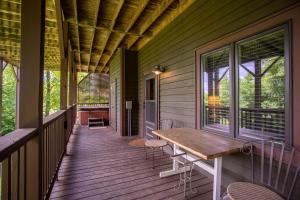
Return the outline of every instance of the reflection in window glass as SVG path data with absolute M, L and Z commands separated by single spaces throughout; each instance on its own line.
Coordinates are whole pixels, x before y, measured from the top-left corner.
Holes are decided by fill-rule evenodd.
M 284 55 L 284 29 L 255 38 L 237 44 L 238 57 L 239 95 L 239 128 L 240 135 L 245 135 L 249 137 L 258 137 L 263 138 L 270 137 L 280 139 L 285 139 L 285 113 L 284 109 L 285 105 L 285 69 L 284 64 L 285 60 Z
M 82 79 L 78 84 L 78 103 L 87 104 L 108 103 L 109 101 L 109 76 L 106 74 L 91 73 L 86 76 L 82 78 Z
M 229 48 L 225 47 L 206 54 L 202 55 L 201 60 L 202 60 L 203 76 L 203 90 L 204 116 L 204 126 L 207 127 L 220 130 L 227 132 L 229 131 L 229 121 L 230 99 L 229 100 L 230 93 L 230 89 L 229 66 Z

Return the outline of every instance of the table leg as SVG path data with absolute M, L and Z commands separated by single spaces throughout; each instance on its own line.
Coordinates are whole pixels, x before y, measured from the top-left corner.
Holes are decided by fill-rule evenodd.
M 182 173 L 186 171 L 190 171 L 190 166 L 183 167 L 179 168 L 178 161 L 177 163 L 176 158 L 174 158 L 173 161 L 172 169 L 167 171 L 160 172 L 160 177 L 163 178 L 161 177 L 166 177 Z M 177 145 L 173 144 L 173 151 L 174 155 L 175 155 L 180 152 L 177 151 L 178 149 Z
M 173 165 L 172 169 L 175 170 L 179 169 L 178 168 L 178 165 L 176 161 L 176 158 L 174 158 L 173 161 Z M 173 144 L 173 155 L 176 155 L 177 153 L 177 148 L 178 148 L 176 144 Z
M 214 178 L 213 189 L 213 200 L 219 200 L 221 196 L 221 185 L 222 169 L 222 157 L 219 157 L 214 159 L 214 166 L 213 173 Z

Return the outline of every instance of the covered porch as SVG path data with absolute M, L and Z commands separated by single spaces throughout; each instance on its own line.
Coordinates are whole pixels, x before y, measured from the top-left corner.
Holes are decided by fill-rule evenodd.
M 193 0 L 0 0 L 0 186 L 0 198 L 4 200 L 81 199 L 185 199 L 182 188 L 175 188 L 181 176 L 185 176 L 191 166 L 195 166 L 192 176 L 192 187 L 197 189 L 196 193 L 188 193 L 187 197 L 194 199 L 235 199 L 227 194 L 230 183 L 258 181 L 259 176 L 254 177 L 254 171 L 265 170 L 256 161 L 270 165 L 268 173 L 260 172 L 261 180 L 267 187 L 283 183 L 293 187 L 290 194 L 283 185 L 283 193 L 273 190 L 274 195 L 299 199 L 300 195 L 300 123 L 300 78 L 300 0 L 243 0 L 239 1 Z M 144 158 L 147 141 L 163 144 L 155 154 L 155 161 Z M 144 142 L 138 148 L 128 144 L 135 138 Z M 293 172 L 296 177 L 280 175 L 281 168 L 284 172 Z M 273 142 L 266 148 L 257 144 L 269 141 Z M 165 121 L 171 122 L 167 128 L 163 127 Z
M 176 187 L 179 183 L 179 175 L 162 179 L 158 176 L 159 172 L 171 168 L 172 161 L 169 155 L 158 152 L 156 156 L 155 170 L 152 169 L 152 159 L 145 159 L 145 153 L 143 149 L 136 147 L 129 146 L 128 143 L 131 139 L 122 138 L 115 133 L 111 128 L 101 129 L 88 129 L 87 127 L 75 126 L 75 132 L 71 135 L 66 154 L 62 161 L 57 177 L 49 199 L 127 199 L 184 199 L 182 192 L 182 188 L 178 189 Z M 199 192 L 190 196 L 193 199 L 212 199 L 212 180 L 199 173 L 194 173 L 192 184 Z

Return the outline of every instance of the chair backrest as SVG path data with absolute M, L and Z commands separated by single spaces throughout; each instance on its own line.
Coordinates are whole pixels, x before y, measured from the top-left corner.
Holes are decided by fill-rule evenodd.
M 173 121 L 169 119 L 164 119 L 159 121 L 161 122 L 158 124 L 160 124 L 160 128 L 158 129 L 163 130 L 165 130 L 173 128 Z
M 260 141 L 251 142 L 248 146 L 248 152 L 251 156 L 252 170 L 252 181 L 264 185 L 285 197 L 289 200 L 296 182 L 299 171 L 300 166 L 299 164 L 295 170 L 293 164 L 295 157 L 295 149 L 291 148 L 287 149 L 285 144 L 283 142 L 262 140 Z M 258 160 L 259 165 L 255 165 L 254 161 Z M 260 156 L 254 156 L 258 154 Z

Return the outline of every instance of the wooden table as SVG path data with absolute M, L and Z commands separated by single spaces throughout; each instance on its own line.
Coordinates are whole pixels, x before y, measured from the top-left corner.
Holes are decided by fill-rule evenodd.
M 208 172 L 213 175 L 214 179 L 213 186 L 213 200 L 219 200 L 221 195 L 221 187 L 222 165 L 222 156 L 237 152 L 243 147 L 243 143 L 239 141 L 229 138 L 199 130 L 187 128 L 173 128 L 175 129 L 162 130 L 158 130 L 152 131 L 152 133 L 169 142 L 173 144 L 174 154 L 178 154 L 183 153 L 179 148 L 189 153 L 186 158 L 191 161 L 195 160 L 195 156 L 200 158 L 204 160 L 214 159 L 214 166 L 210 166 L 210 165 L 206 163 L 198 160 L 195 164 Z M 166 171 L 160 173 L 160 177 L 164 177 L 169 176 L 183 172 L 184 168 L 179 168 L 175 158 L 173 161 L 173 166 L 172 170 Z M 193 157 L 190 154 L 194 155 Z

